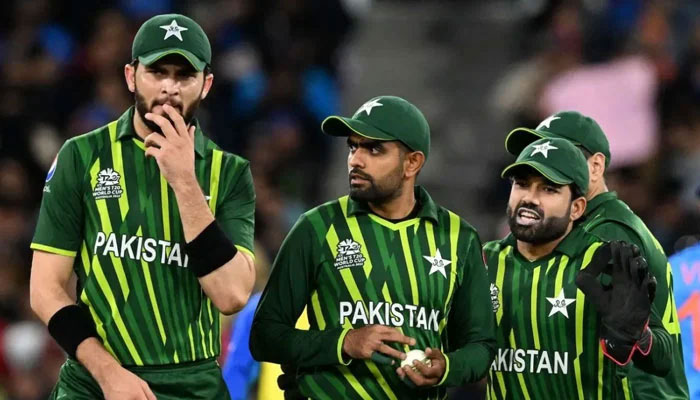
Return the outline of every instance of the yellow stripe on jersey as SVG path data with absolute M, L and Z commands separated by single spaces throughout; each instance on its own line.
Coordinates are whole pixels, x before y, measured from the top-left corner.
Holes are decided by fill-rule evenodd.
M 534 341 L 534 345 L 537 350 L 540 350 L 540 343 L 538 327 L 537 316 L 538 290 L 538 286 L 539 278 L 541 270 L 541 266 L 536 266 L 533 271 L 533 276 L 531 292 L 531 321 Z
M 50 246 L 48 246 L 36 243 L 31 243 L 30 248 L 36 250 L 42 251 L 54 254 L 61 255 L 69 257 L 76 257 L 78 252 L 74 251 L 66 250 Z
M 129 208 L 127 189 L 125 174 L 123 163 L 122 146 L 121 141 L 117 140 L 117 121 L 113 121 L 107 125 L 112 144 L 111 145 L 113 168 L 116 171 L 120 174 L 122 193 L 118 201 L 122 221 L 125 221 Z
M 213 150 L 212 157 L 212 162 L 210 180 L 210 186 L 209 193 L 210 197 L 209 201 L 209 205 L 213 215 L 217 214 L 216 213 L 216 206 L 218 197 L 219 187 L 219 183 L 221 171 L 221 166 L 223 154 L 222 150 Z

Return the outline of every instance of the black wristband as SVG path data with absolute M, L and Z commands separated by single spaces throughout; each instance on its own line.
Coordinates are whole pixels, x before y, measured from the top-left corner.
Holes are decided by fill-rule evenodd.
M 48 323 L 48 329 L 50 334 L 69 356 L 75 359 L 77 347 L 86 339 L 92 337 L 99 338 L 94 321 L 88 311 L 83 307 L 76 305 L 68 305 L 57 311 L 50 319 Z
M 238 251 L 218 225 L 215 220 L 211 222 L 199 235 L 190 242 L 185 245 L 185 251 L 190 259 L 189 264 L 198 278 L 206 275 L 224 265 L 236 255 Z

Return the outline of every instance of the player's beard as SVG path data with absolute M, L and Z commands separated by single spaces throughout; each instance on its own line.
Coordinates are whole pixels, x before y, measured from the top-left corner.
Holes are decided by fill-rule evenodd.
M 153 108 L 161 104 L 161 106 L 171 99 L 166 98 L 161 100 L 156 99 L 149 104 L 143 95 L 139 92 L 138 87 L 135 87 L 134 95 L 135 105 L 137 111 L 142 120 L 150 131 L 158 133 L 162 135 L 162 130 L 160 126 L 154 122 L 145 118 L 146 113 L 152 112 Z M 171 100 L 170 104 L 176 108 L 183 117 L 185 124 L 189 126 L 190 122 L 192 121 L 201 101 L 201 94 L 203 91 L 203 85 L 202 90 L 196 100 L 187 106 L 181 103 L 173 103 Z M 167 114 L 163 114 L 162 116 L 169 120 L 172 122 Z
M 352 169 L 349 174 L 349 181 L 352 174 L 357 175 L 366 180 L 370 187 L 358 186 L 354 186 L 350 183 L 350 196 L 353 200 L 371 203 L 377 205 L 383 204 L 396 198 L 401 194 L 403 183 L 403 176 L 404 172 L 401 164 L 379 181 L 378 181 L 371 176 L 357 169 Z
M 570 222 L 571 206 L 571 202 L 565 215 L 560 217 L 554 216 L 546 217 L 543 210 L 531 203 L 521 203 L 513 210 L 508 204 L 507 211 L 508 223 L 513 236 L 520 241 L 536 245 L 548 243 L 560 238 L 566 233 Z M 531 225 L 522 225 L 517 223 L 517 213 L 520 208 L 524 208 L 534 211 L 540 216 L 540 220 Z

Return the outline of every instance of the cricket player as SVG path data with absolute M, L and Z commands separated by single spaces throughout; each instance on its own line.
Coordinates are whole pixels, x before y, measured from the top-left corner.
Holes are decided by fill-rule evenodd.
M 655 344 L 664 347 L 672 359 L 672 367 L 670 372 L 664 376 L 655 376 L 647 374 L 639 368 L 630 369 L 631 387 L 636 400 L 651 400 L 664 399 L 671 400 L 688 398 L 688 387 L 684 370 L 680 327 L 673 292 L 673 278 L 671 268 L 661 246 L 640 218 L 613 192 L 608 191 L 605 181 L 604 173 L 610 162 L 611 155 L 607 139 L 602 129 L 593 119 L 576 112 L 564 111 L 553 115 L 542 121 L 536 129 L 518 128 L 509 133 L 505 141 L 507 150 L 513 154 L 517 154 L 528 144 L 537 139 L 544 137 L 557 137 L 570 140 L 582 151 L 587 160 L 589 172 L 589 187 L 585 195 L 589 202 L 581 223 L 586 230 L 604 240 L 620 240 L 637 245 L 648 262 L 651 273 L 657 279 L 657 289 L 654 305 L 657 314 L 662 317 L 663 325 L 671 337 Z
M 303 214 L 286 238 L 277 257 L 254 319 L 250 342 L 251 352 L 257 360 L 296 366 L 299 392 L 307 399 L 418 399 L 443 398 L 447 386 L 476 381 L 484 376 L 493 357 L 494 345 L 494 317 L 490 310 L 487 276 L 476 231 L 456 214 L 436 204 L 425 189 L 414 184 L 429 155 L 430 145 L 429 126 L 423 115 L 414 105 L 399 97 L 379 96 L 363 104 L 351 118 L 331 116 L 322 123 L 322 131 L 332 136 L 347 137 L 350 194 L 317 207 Z M 424 350 L 430 366 L 415 362 L 416 370 L 398 367 L 410 349 Z M 311 330 L 297 330 L 293 326 L 306 305 Z
M 651 314 L 651 304 L 654 294 L 654 281 L 639 250 L 632 245 L 618 241 L 606 243 L 576 225 L 586 211 L 585 194 L 588 188 L 588 169 L 583 155 L 568 139 L 552 138 L 535 141 L 523 149 L 515 162 L 504 169 L 502 176 L 510 179 L 512 184 L 507 213 L 511 233 L 504 239 L 487 243 L 483 248 L 488 267 L 493 310 L 496 316 L 498 349 L 489 374 L 487 394 L 489 399 L 616 399 L 631 398 L 624 366 L 633 358 L 639 368 L 652 373 L 664 374 L 670 369 L 670 359 L 665 347 L 656 344 L 669 338 L 659 319 Z
M 252 254 L 255 195 L 248 161 L 223 151 L 205 137 L 193 115 L 212 87 L 210 43 L 198 23 L 180 14 L 157 15 L 144 23 L 134 37 L 131 62 L 124 69 L 126 84 L 136 101 L 118 120 L 65 142 L 47 176 L 38 223 L 31 247 L 34 251 L 31 278 L 31 306 L 69 357 L 62 369 L 52 399 L 225 399 L 230 398 L 216 361 L 220 351 L 220 312 L 231 315 L 244 306 L 255 282 Z M 72 273 L 77 274 L 77 299 L 71 298 L 69 285 Z
M 683 354 L 685 365 L 685 371 L 688 382 L 690 399 L 695 400 L 700 400 L 700 242 L 673 255 L 669 259 L 674 275 L 680 277 L 674 288 L 674 293 L 678 303 L 678 314 L 683 336 Z M 700 200 L 700 187 L 698 187 L 696 193 Z

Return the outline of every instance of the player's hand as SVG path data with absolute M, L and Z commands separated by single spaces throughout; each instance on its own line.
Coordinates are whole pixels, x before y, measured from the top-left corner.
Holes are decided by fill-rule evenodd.
M 651 333 L 648 326 L 652 303 L 655 295 L 656 280 L 649 272 L 646 260 L 642 256 L 637 246 L 620 241 L 613 241 L 602 245 L 596 251 L 588 266 L 579 272 L 575 282 L 588 300 L 594 304 L 601 318 L 600 336 L 604 354 L 618 364 L 623 365 L 628 363 L 637 349 L 645 356 L 651 349 Z M 602 285 L 598 276 L 605 271 L 611 275 L 612 281 L 610 285 Z
M 426 357 L 431 361 L 431 366 L 417 360 L 414 360 L 413 365 L 416 367 L 417 371 L 415 371 L 407 365 L 402 368 L 397 368 L 396 371 L 400 378 L 405 381 L 408 380 L 416 386 L 420 387 L 437 385 L 443 377 L 446 369 L 446 360 L 444 355 L 438 348 L 426 348 L 425 353 Z
M 196 181 L 194 169 L 195 151 L 194 146 L 195 126 L 187 126 L 183 118 L 176 109 L 168 104 L 163 104 L 162 107 L 168 118 L 154 113 L 146 113 L 145 118 L 157 124 L 161 129 L 163 135 L 154 132 L 147 136 L 144 141 L 146 147 L 145 156 L 154 157 L 157 162 L 161 172 L 165 178 L 172 187 L 182 184 L 190 185 L 192 181 Z
M 397 343 L 411 346 L 415 345 L 415 339 L 401 334 L 398 329 L 382 325 L 369 325 L 356 329 L 351 329 L 346 335 L 343 342 L 343 352 L 352 359 L 370 359 L 381 364 L 394 365 L 394 359 L 404 359 L 406 354 L 391 347 L 386 343 Z
M 104 394 L 105 400 L 158 400 L 153 393 L 146 382 L 134 374 L 120 366 L 110 371 L 108 378 L 101 383 L 101 388 Z

